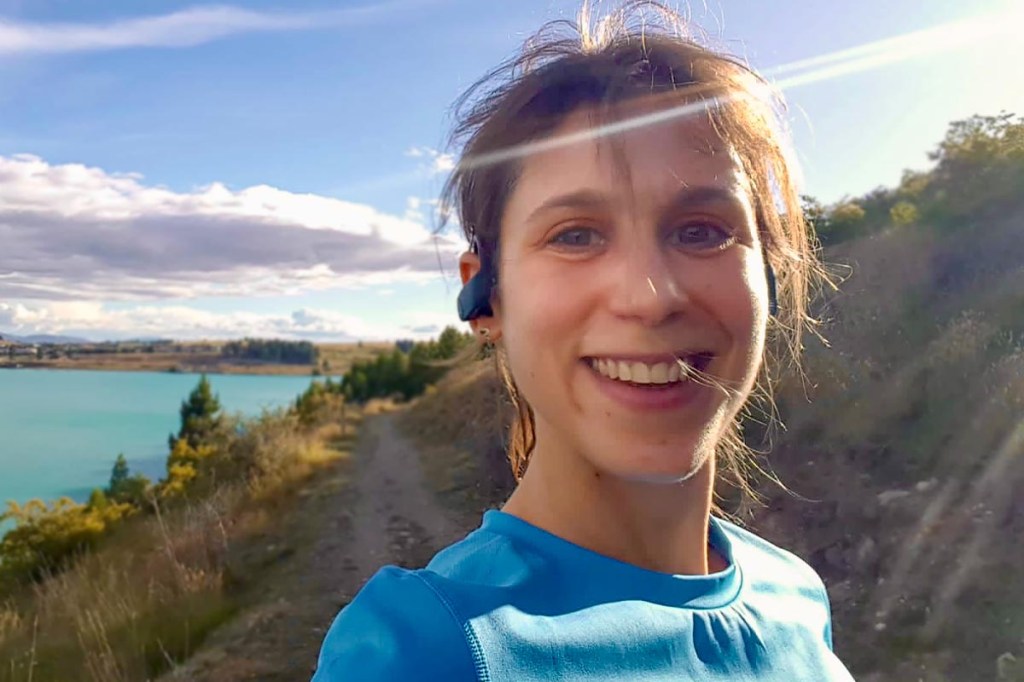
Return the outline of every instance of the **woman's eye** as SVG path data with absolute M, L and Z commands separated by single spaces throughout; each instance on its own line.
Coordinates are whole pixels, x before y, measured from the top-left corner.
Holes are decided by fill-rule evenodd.
M 551 239 L 550 243 L 557 246 L 573 248 L 582 248 L 594 246 L 601 242 L 601 236 L 597 231 L 591 228 L 580 227 L 564 230 Z
M 686 224 L 673 230 L 669 240 L 672 246 L 690 249 L 707 250 L 712 250 L 725 248 L 735 241 L 734 235 L 729 231 L 713 223 L 707 222 L 695 222 Z

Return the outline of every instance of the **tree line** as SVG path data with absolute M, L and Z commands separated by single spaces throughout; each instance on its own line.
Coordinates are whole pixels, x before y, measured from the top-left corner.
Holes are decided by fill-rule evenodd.
M 823 245 L 840 243 L 893 226 L 898 227 L 921 223 L 939 231 L 951 231 L 971 226 L 1005 208 L 1007 201 L 1024 193 L 1024 117 L 1004 112 L 993 116 L 976 115 L 950 124 L 945 137 L 929 155 L 934 167 L 924 171 L 905 170 L 896 188 L 879 187 L 856 199 L 845 197 L 827 207 L 808 195 L 803 197 L 805 216 L 814 227 Z
M 407 400 L 423 393 L 427 387 L 440 379 L 448 369 L 451 360 L 456 358 L 475 343 L 471 334 L 449 326 L 444 329 L 437 339 L 419 342 L 408 340 L 399 340 L 392 351 L 379 354 L 375 358 L 355 361 L 340 381 L 315 382 L 310 388 L 296 403 L 296 407 L 301 413 L 303 401 L 316 402 L 320 393 L 341 395 L 345 401 L 361 404 L 372 398 L 385 398 L 390 397 Z
M 243 359 L 288 364 L 315 365 L 318 359 L 318 350 L 314 344 L 308 341 L 292 341 L 277 339 L 262 339 L 246 338 L 242 340 L 227 342 L 221 349 L 221 355 L 226 358 Z
M 346 400 L 362 403 L 371 398 L 396 396 L 406 400 L 423 393 L 427 386 L 439 380 L 447 370 L 444 361 L 452 360 L 474 342 L 471 334 L 462 332 L 450 326 L 445 328 L 436 340 L 412 343 L 399 341 L 392 352 L 380 355 L 374 359 L 355 362 L 345 376 L 340 389 Z

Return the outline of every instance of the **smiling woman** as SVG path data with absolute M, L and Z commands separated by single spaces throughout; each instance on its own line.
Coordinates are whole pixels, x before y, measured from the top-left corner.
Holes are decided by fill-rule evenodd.
M 519 485 L 501 510 L 486 511 L 481 527 L 416 571 L 384 567 L 340 614 L 324 641 L 315 680 L 366 679 L 678 679 L 848 680 L 850 675 L 832 652 L 829 601 L 822 582 L 806 563 L 713 513 L 713 484 L 722 475 L 745 490 L 740 416 L 758 387 L 768 396 L 769 370 L 800 347 L 808 285 L 820 273 L 767 87 L 748 68 L 685 37 L 678 17 L 655 3 L 632 3 L 591 28 L 585 8 L 577 35 L 559 40 L 552 26 L 528 44 L 522 55 L 486 78 L 461 101 L 465 112 L 453 139 L 464 146 L 446 191 L 471 247 L 459 260 L 464 287 L 459 313 L 494 350 L 517 416 L 508 455 Z

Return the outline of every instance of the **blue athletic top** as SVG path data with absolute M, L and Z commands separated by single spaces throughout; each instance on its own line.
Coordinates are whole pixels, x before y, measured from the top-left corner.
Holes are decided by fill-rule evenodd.
M 364 680 L 444 680 L 449 681 L 614 680 L 847 681 L 853 679 L 832 651 L 830 609 L 824 585 L 813 569 L 792 554 L 728 522 L 712 517 L 708 541 L 729 562 L 726 570 L 705 576 L 676 575 L 651 571 L 601 555 L 560 538 L 505 512 L 486 511 L 481 527 L 436 555 L 425 569 L 406 570 L 391 566 L 380 569 L 336 618 L 324 640 L 313 682 Z

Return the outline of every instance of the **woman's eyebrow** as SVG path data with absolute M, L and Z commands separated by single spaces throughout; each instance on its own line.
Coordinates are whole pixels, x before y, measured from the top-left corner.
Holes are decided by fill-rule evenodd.
M 719 186 L 683 186 L 670 200 L 667 205 L 667 210 L 678 211 L 703 206 L 716 205 L 743 210 L 745 204 L 742 190 Z M 611 202 L 604 193 L 589 189 L 582 189 L 548 198 L 530 213 L 527 218 L 528 222 L 547 211 L 560 208 L 588 209 L 607 208 Z
M 532 221 L 538 214 L 557 208 L 594 208 L 607 206 L 609 202 L 606 196 L 600 192 L 588 189 L 583 189 L 551 197 L 542 203 L 529 214 L 526 221 Z
M 722 186 L 685 186 L 679 190 L 669 202 L 668 207 L 673 210 L 681 210 L 713 204 L 722 205 L 741 210 L 745 207 L 745 194 L 738 188 L 730 188 Z

